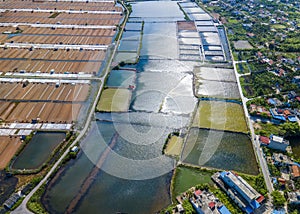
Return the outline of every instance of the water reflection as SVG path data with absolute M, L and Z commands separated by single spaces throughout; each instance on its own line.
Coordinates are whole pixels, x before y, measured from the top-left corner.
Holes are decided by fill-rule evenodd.
M 182 158 L 184 162 L 202 166 L 214 167 L 215 168 L 231 170 L 235 170 L 250 174 L 258 174 L 258 169 L 256 164 L 256 161 L 251 142 L 248 136 L 244 134 L 210 130 L 200 129 L 196 128 L 192 128 L 189 133 L 187 141 L 184 150 Z

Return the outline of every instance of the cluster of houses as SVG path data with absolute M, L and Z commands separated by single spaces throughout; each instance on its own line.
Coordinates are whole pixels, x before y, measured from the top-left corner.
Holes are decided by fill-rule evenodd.
M 182 206 L 183 200 L 189 200 L 189 201 L 197 214 L 229 214 L 231 213 L 223 203 L 212 193 L 206 189 L 197 189 L 193 187 L 186 192 L 182 194 L 176 198 L 179 203 L 180 204 L 177 204 L 175 209 L 174 212 L 177 213 L 182 214 L 180 213 L 185 213 L 184 207 Z M 186 194 L 189 190 L 193 193 L 190 195 Z
M 288 146 L 289 146 L 289 141 L 284 139 L 283 137 L 277 136 L 272 134 L 268 137 L 264 136 L 259 136 L 260 145 L 265 146 L 271 149 L 278 150 L 285 152 L 286 151 Z
M 219 172 L 215 173 L 212 177 L 213 181 L 224 191 L 226 192 L 226 193 L 245 213 L 250 214 L 254 212 L 255 210 L 256 212 L 263 206 L 261 206 L 265 200 L 264 196 L 259 193 L 251 186 L 241 177 L 235 173 L 230 171 L 222 171 L 224 172 Z
M 228 15 L 242 21 L 242 26 L 245 31 L 245 35 L 250 38 L 253 38 L 261 32 L 257 27 L 257 23 L 260 23 L 261 27 L 265 29 L 271 38 L 266 41 L 257 40 L 256 42 L 259 48 L 265 46 L 273 49 L 282 42 L 291 37 L 288 32 L 295 32 L 299 33 L 300 29 L 300 22 L 288 14 L 292 9 L 300 5 L 299 1 L 293 0 L 289 0 L 284 8 L 276 6 L 280 4 L 267 4 L 261 1 L 249 0 L 246 5 L 242 2 L 237 0 L 232 0 L 212 1 L 204 0 L 202 1 L 210 6 L 218 7 L 225 11 L 231 11 Z M 268 70 L 279 76 L 285 76 L 289 70 L 295 71 L 300 70 L 300 58 L 299 54 L 296 58 L 284 57 L 286 56 L 269 57 L 266 53 L 265 55 L 261 52 L 256 52 L 256 58 L 259 63 L 266 64 Z M 220 20 L 224 23 L 226 23 L 225 19 L 221 17 Z
M 282 77 L 286 75 L 288 72 L 288 70 L 282 65 L 284 65 L 290 68 L 291 70 L 296 71 L 300 70 L 300 56 L 295 59 L 287 58 L 286 58 L 282 56 L 276 56 L 278 57 L 273 60 L 263 54 L 262 52 L 258 51 L 256 54 L 257 59 L 261 64 L 265 64 L 268 66 L 267 69 L 269 71 L 273 73 L 278 76 Z M 295 79 L 292 80 L 293 83 L 297 82 L 299 76 L 295 76 Z M 248 36 L 251 37 L 250 35 L 254 35 L 250 33 L 247 33 Z M 270 42 L 270 43 L 271 44 L 275 42 Z M 281 37 L 286 37 L 286 35 L 284 36 Z
M 279 175 L 273 175 L 273 185 L 277 186 L 282 189 L 288 188 L 290 190 L 287 194 L 288 202 L 292 204 L 300 204 L 300 193 L 295 184 L 300 178 L 300 164 L 296 162 L 291 158 L 288 155 L 284 154 L 287 150 L 290 142 L 281 137 L 273 135 L 269 137 L 261 136 L 259 138 L 261 145 L 276 150 L 276 152 L 273 152 L 271 156 L 266 157 L 268 163 L 276 167 L 279 171 Z
M 224 204 L 221 203 L 218 198 L 215 197 L 211 192 L 204 190 L 195 190 L 192 197 L 190 198 L 190 202 L 195 210 L 197 214 L 229 214 L 231 213 Z
M 266 100 L 270 107 L 271 106 L 269 109 L 263 106 L 252 104 L 249 107 L 249 111 L 250 115 L 260 116 L 265 117 L 272 119 L 272 122 L 276 124 L 280 123 L 289 122 L 298 122 L 300 117 L 300 113 L 299 109 L 293 109 L 291 108 L 289 103 L 282 103 L 279 99 L 275 98 L 270 98 Z M 291 91 L 287 96 L 290 102 L 296 101 L 300 103 L 300 97 L 293 91 Z
M 270 20 L 264 22 L 265 25 L 274 24 L 287 24 L 290 26 L 289 29 L 291 32 L 299 28 L 298 22 L 292 19 L 289 19 L 289 14 L 281 9 L 277 8 L 274 4 L 268 5 L 260 1 L 250 0 L 245 5 L 243 2 L 236 0 L 229 0 L 217 1 L 219 0 L 213 1 L 203 0 L 204 3 L 208 3 L 212 6 L 217 6 L 225 10 L 231 11 L 231 16 L 240 16 L 246 23 L 249 19 L 249 15 L 252 15 L 258 18 L 266 19 Z M 289 0 L 289 6 L 296 7 L 300 7 L 299 1 L 293 0 Z

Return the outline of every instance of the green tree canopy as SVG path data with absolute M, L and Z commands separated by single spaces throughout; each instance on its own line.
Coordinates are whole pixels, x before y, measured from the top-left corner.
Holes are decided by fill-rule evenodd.
M 271 193 L 273 200 L 273 204 L 276 208 L 280 208 L 283 207 L 286 201 L 285 197 L 277 190 L 276 190 Z

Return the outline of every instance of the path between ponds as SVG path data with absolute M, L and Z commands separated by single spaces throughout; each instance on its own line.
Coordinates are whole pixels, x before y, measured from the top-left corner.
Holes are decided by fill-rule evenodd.
M 73 213 L 77 205 L 80 200 L 86 193 L 89 189 L 103 165 L 106 159 L 110 152 L 114 147 L 116 145 L 119 134 L 117 133 L 115 133 L 110 143 L 103 153 L 100 157 L 97 163 L 87 177 L 84 182 L 80 189 L 78 194 L 73 198 L 68 207 L 65 213 L 68 214 Z

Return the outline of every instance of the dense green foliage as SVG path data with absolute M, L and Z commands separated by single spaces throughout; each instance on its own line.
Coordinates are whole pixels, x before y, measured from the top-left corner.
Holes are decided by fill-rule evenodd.
M 300 134 L 300 127 L 298 123 L 287 122 L 279 125 L 272 124 L 270 123 L 257 123 L 261 126 L 261 130 L 257 130 L 256 133 L 257 134 L 264 136 L 269 136 L 272 134 L 286 137 L 287 136 L 299 136 Z
M 33 195 L 30 199 L 27 204 L 28 209 L 34 213 L 41 214 L 46 214 L 48 213 L 43 206 L 41 202 L 41 198 L 43 193 L 44 193 L 46 184 L 43 184 Z
M 270 173 L 272 176 L 276 176 L 277 177 L 281 175 L 281 174 L 279 170 L 280 169 L 276 169 L 278 168 L 272 164 L 268 164 L 268 168 L 270 172 Z
M 182 205 L 184 209 L 186 214 L 195 214 L 196 212 L 193 208 L 191 204 L 188 200 L 184 200 L 182 204 Z
M 260 193 L 266 197 L 268 192 L 267 189 L 264 179 L 263 175 L 262 174 L 256 175 L 258 176 L 254 176 L 242 174 L 240 176 L 244 179 L 255 189 Z
M 271 193 L 272 197 L 273 201 L 272 199 L 273 204 L 276 208 L 280 208 L 283 207 L 286 201 L 285 197 L 277 190 L 276 190 Z
M 235 205 L 235 204 L 224 192 L 219 189 L 216 189 L 212 191 L 215 195 L 227 208 L 232 214 L 238 214 L 243 212 L 236 206 Z

